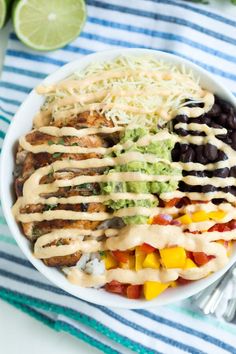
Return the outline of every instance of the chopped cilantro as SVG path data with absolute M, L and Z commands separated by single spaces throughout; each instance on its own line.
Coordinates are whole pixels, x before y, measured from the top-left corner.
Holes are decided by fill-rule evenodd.
M 45 209 L 45 211 L 54 210 L 57 206 L 57 204 L 49 204 L 45 205 L 44 211 Z
M 33 237 L 35 237 L 35 238 L 40 236 L 40 231 L 37 227 L 33 227 L 32 232 Z
M 79 185 L 75 188 L 82 189 L 90 189 L 90 185 L 92 184 L 89 183 L 86 183 Z
M 57 239 L 56 246 L 64 245 L 63 240 L 59 239 L 58 241 Z
M 53 145 L 55 143 L 51 140 L 48 140 L 48 145 Z
M 63 138 L 61 138 L 58 140 L 58 144 L 63 145 L 65 144 L 65 142 Z
M 103 257 L 105 256 L 105 252 L 103 251 L 99 251 L 100 256 Z
M 72 146 L 78 146 L 80 144 L 76 143 L 73 143 Z
M 61 157 L 62 154 L 60 153 L 55 153 L 51 156 L 54 158 L 58 158 Z

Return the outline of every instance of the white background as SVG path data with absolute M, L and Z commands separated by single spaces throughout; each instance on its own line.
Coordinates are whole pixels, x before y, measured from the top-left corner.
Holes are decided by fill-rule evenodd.
M 50 329 L 37 321 L 6 304 L 0 300 L 0 352 L 3 354 L 33 354 L 88 354 L 86 353 L 95 354 L 101 353 L 99 351 L 76 339 L 64 333 L 58 333 Z M 228 13 L 232 16 L 236 16 L 236 6 L 231 6 L 227 0 L 212 0 L 210 6 L 220 10 L 224 13 Z M 0 73 L 1 70 L 7 39 L 8 28 L 6 28 L 0 32 Z

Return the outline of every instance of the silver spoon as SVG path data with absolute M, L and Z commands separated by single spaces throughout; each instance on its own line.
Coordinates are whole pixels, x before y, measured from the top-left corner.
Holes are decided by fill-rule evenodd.
M 235 293 L 233 298 L 232 298 L 228 301 L 226 310 L 223 317 L 227 322 L 230 322 L 234 320 L 236 313 L 236 293 Z M 234 268 L 232 272 L 232 278 L 234 292 L 236 289 L 236 268 Z
M 216 282 L 209 287 L 193 298 L 192 303 L 200 310 L 205 314 L 214 314 L 220 302 L 224 295 L 224 291 L 228 282 L 230 281 L 233 276 L 233 271 L 235 271 L 235 278 L 236 276 L 236 266 L 234 265 Z M 231 304 L 232 310 L 232 312 L 234 308 L 234 304 Z

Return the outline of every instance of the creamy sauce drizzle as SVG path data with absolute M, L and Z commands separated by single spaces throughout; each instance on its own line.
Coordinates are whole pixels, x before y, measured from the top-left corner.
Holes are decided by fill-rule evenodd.
M 180 276 L 186 279 L 195 280 L 207 276 L 210 272 L 214 272 L 225 266 L 228 261 L 227 252 L 224 246 L 213 241 L 220 239 L 231 240 L 236 240 L 236 230 L 225 232 L 223 235 L 219 232 L 211 232 L 198 235 L 194 235 L 190 233 L 185 233 L 177 226 L 143 225 L 136 225 L 132 226 L 128 226 L 120 231 L 119 236 L 107 239 L 104 243 L 93 240 L 83 241 L 83 246 L 80 240 L 75 240 L 73 244 L 74 249 L 82 247 L 87 248 L 89 244 L 89 249 L 98 250 L 109 249 L 114 250 L 118 249 L 122 250 L 126 250 L 146 242 L 156 248 L 160 249 L 177 245 L 190 251 L 199 252 L 203 252 L 216 257 L 203 266 L 186 270 L 180 269 L 143 269 L 137 272 L 132 270 L 116 269 L 107 271 L 101 276 L 88 275 L 75 268 L 68 269 L 68 278 L 72 283 L 88 287 L 93 286 L 101 286 L 112 280 L 116 280 L 125 283 L 138 284 L 142 284 L 146 281 L 152 281 L 167 282 L 176 280 Z M 41 252 L 42 243 L 38 242 L 36 250 Z
M 156 200 L 155 196 L 149 194 L 115 193 L 108 195 L 74 196 L 65 198 L 53 197 L 46 198 L 45 195 L 57 192 L 60 187 L 67 187 L 80 185 L 84 183 L 104 182 L 153 181 L 165 182 L 171 179 L 181 180 L 191 185 L 204 185 L 211 184 L 217 187 L 223 187 L 236 182 L 234 178 L 204 178 L 193 176 L 146 175 L 141 173 L 130 172 L 114 173 L 106 175 L 85 176 L 81 175 L 70 179 L 55 179 L 53 183 L 40 184 L 41 178 L 52 172 L 59 172 L 63 170 L 108 167 L 124 164 L 133 161 L 139 161 L 155 163 L 162 162 L 182 170 L 214 170 L 218 168 L 235 166 L 235 151 L 226 144 L 214 137 L 219 134 L 226 134 L 226 129 L 210 128 L 206 125 L 193 123 L 189 124 L 180 123 L 175 127 L 191 130 L 196 130 L 206 133 L 206 137 L 193 136 L 177 137 L 165 130 L 151 136 L 145 136 L 137 141 L 135 146 L 144 146 L 149 144 L 153 141 L 159 141 L 171 138 L 176 141 L 201 145 L 209 142 L 227 154 L 228 159 L 223 161 L 206 165 L 195 163 L 171 163 L 170 161 L 157 158 L 152 154 L 143 154 L 131 151 L 114 158 L 110 157 L 93 158 L 85 160 L 64 160 L 54 162 L 50 165 L 37 169 L 25 182 L 23 188 L 23 196 L 19 198 L 13 207 L 13 212 L 17 220 L 24 223 L 58 219 L 67 220 L 82 220 L 101 221 L 115 217 L 142 215 L 150 217 L 163 212 L 174 216 L 179 213 L 191 213 L 199 210 L 212 211 L 219 210 L 218 206 L 211 203 L 190 205 L 180 208 L 151 208 L 137 207 L 121 209 L 113 213 L 101 212 L 90 213 L 67 210 L 50 210 L 38 213 L 23 213 L 21 209 L 30 204 L 41 204 L 46 205 L 55 204 L 102 203 L 111 199 L 115 201 L 123 199 L 134 200 Z M 220 239 L 229 240 L 236 240 L 236 231 L 224 232 L 204 232 L 217 222 L 211 221 L 195 223 L 185 226 L 137 225 L 127 226 L 121 230 L 115 229 L 96 230 L 78 229 L 65 229 L 53 231 L 38 238 L 34 247 L 34 253 L 37 258 L 44 259 L 52 257 L 69 255 L 79 251 L 88 253 L 106 250 L 128 250 L 145 242 L 159 249 L 178 245 L 190 251 L 203 252 L 216 257 L 203 266 L 187 270 L 179 269 L 143 269 L 137 272 L 132 270 L 114 269 L 105 272 L 101 275 L 89 275 L 74 267 L 68 268 L 68 278 L 72 283 L 87 287 L 96 286 L 101 286 L 112 280 L 117 280 L 125 283 L 142 284 L 147 280 L 166 282 L 175 280 L 180 276 L 186 279 L 194 280 L 199 279 L 225 266 L 228 260 L 226 249 L 216 241 Z M 89 110 L 105 110 L 113 108 L 113 103 L 93 103 L 96 99 L 104 97 L 109 93 L 105 90 L 99 92 L 87 94 L 78 93 L 77 90 L 104 79 L 99 75 L 94 75 L 81 80 L 66 80 L 58 84 L 47 87 L 40 86 L 37 90 L 40 94 L 53 94 L 59 89 L 66 90 L 71 93 L 71 97 L 62 99 L 57 102 L 58 108 L 78 102 L 82 105 L 78 108 L 70 108 L 67 112 L 63 111 L 57 115 L 58 119 Z M 36 130 L 54 137 L 84 137 L 90 135 L 103 133 L 108 134 L 125 130 L 122 126 L 95 128 L 76 129 L 71 127 L 58 128 L 49 125 L 54 104 L 50 104 L 47 110 L 41 110 L 34 119 Z M 34 153 L 46 152 L 51 154 L 56 153 L 84 154 L 93 152 L 102 155 L 130 147 L 129 141 L 123 145 L 118 144 L 110 148 L 101 147 L 97 148 L 88 148 L 77 146 L 68 146 L 56 144 L 49 145 L 44 143 L 36 145 L 30 144 L 26 136 L 20 139 L 20 145 L 24 150 Z M 178 114 L 185 114 L 189 117 L 196 117 L 210 110 L 214 102 L 214 97 L 211 93 L 202 90 L 201 95 L 202 108 L 181 107 L 170 116 L 165 112 L 164 107 L 159 108 L 164 118 L 168 120 Z M 210 200 L 214 198 L 223 198 L 230 202 L 235 203 L 236 199 L 232 194 L 223 192 L 201 193 L 185 193 L 177 191 L 168 193 L 163 193 L 160 197 L 164 200 L 186 196 L 193 200 Z M 236 209 L 231 204 L 222 203 L 220 209 L 226 212 L 226 216 L 216 223 L 223 223 L 236 218 Z M 122 70 L 118 71 L 110 71 L 105 74 L 107 79 L 134 75 L 134 70 Z M 174 73 L 159 73 L 152 71 L 145 71 L 146 77 L 163 78 L 167 80 L 174 77 Z M 140 108 L 121 105 L 117 108 L 127 111 L 140 113 Z M 57 246 L 51 244 L 61 239 L 69 239 L 71 243 Z M 135 93 L 119 90 L 114 93 L 119 96 Z M 200 231 L 202 234 L 192 234 L 191 231 Z M 144 109 L 142 113 L 152 113 Z M 168 96 L 168 91 L 161 94 Z

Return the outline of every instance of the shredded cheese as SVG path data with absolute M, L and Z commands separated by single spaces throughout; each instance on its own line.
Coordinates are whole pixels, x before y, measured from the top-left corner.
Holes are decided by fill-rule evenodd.
M 144 55 L 140 56 L 120 56 L 112 61 L 91 63 L 85 70 L 75 72 L 72 76 L 57 84 L 46 87 L 42 86 L 38 87 L 37 92 L 46 96 L 46 101 L 42 108 L 42 112 L 48 112 L 53 120 L 58 120 L 72 117 L 83 111 L 96 111 L 106 116 L 106 118 L 112 120 L 114 125 L 118 126 L 130 124 L 132 125 L 136 124 L 150 128 L 156 128 L 157 124 L 161 125 L 172 119 L 177 113 L 190 108 L 185 107 L 191 99 L 197 102 L 201 102 L 210 107 L 213 103 L 212 97 L 200 87 L 198 78 L 194 77 L 193 73 L 182 66 L 178 67 L 149 55 Z

